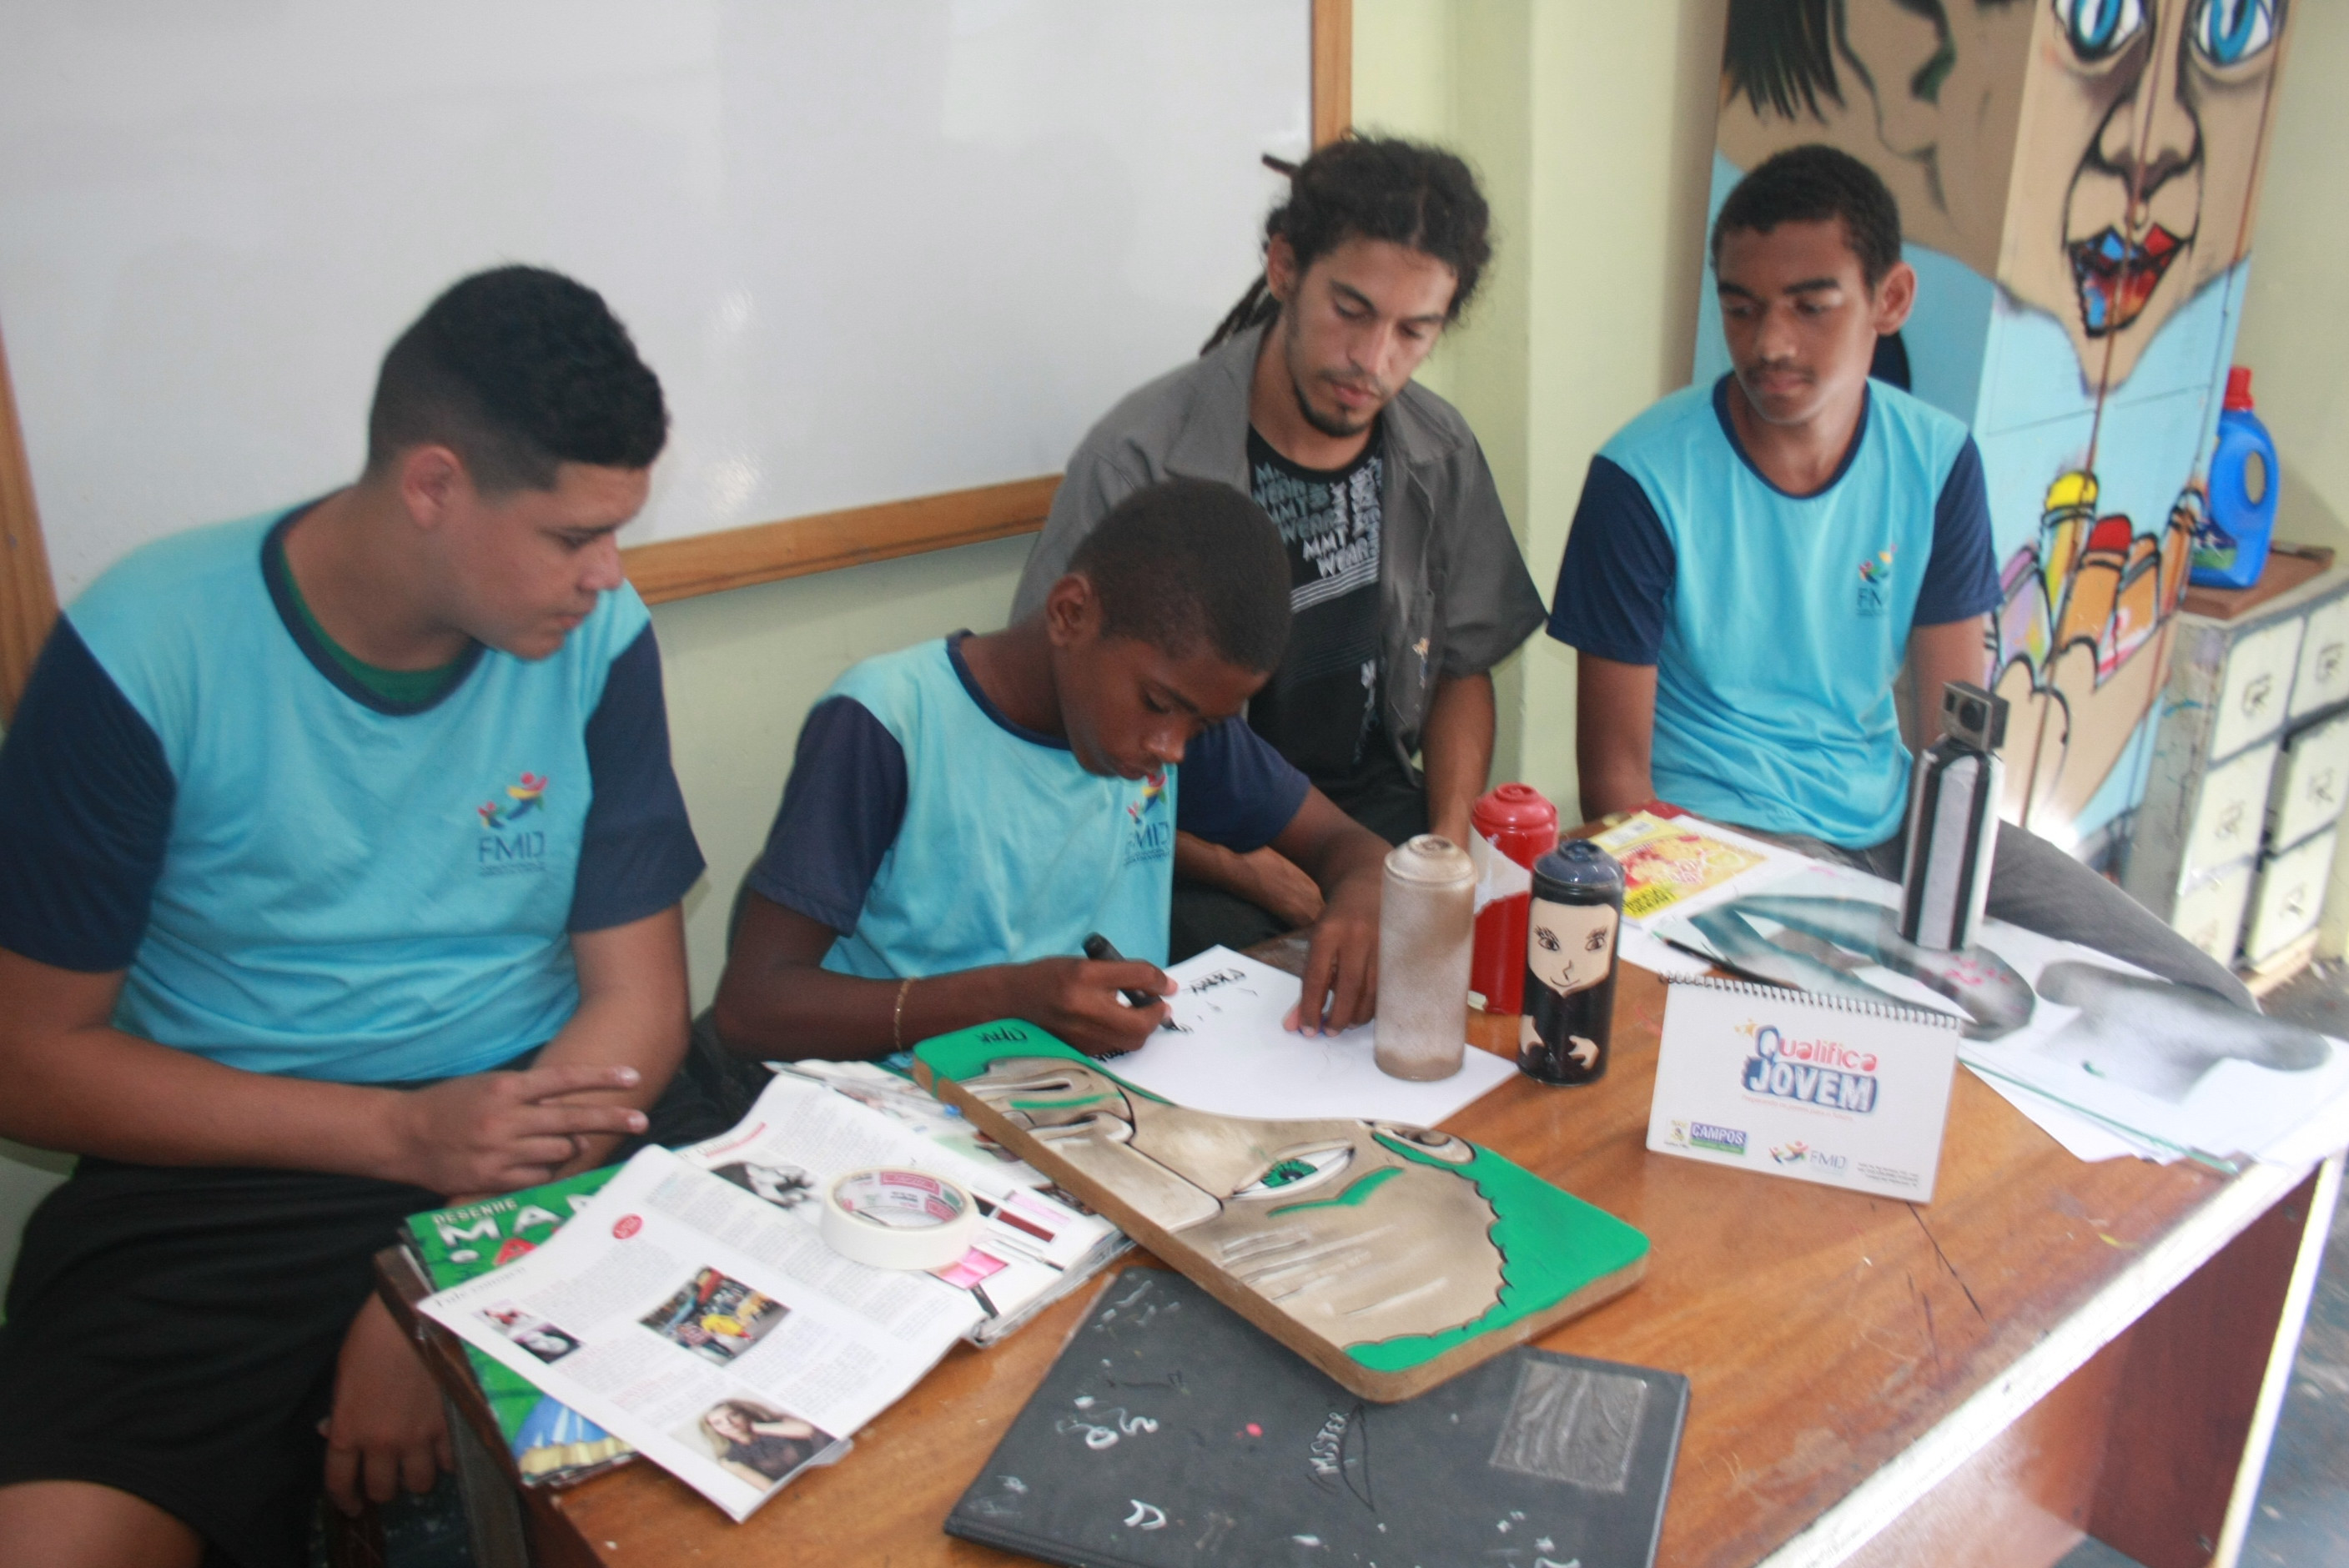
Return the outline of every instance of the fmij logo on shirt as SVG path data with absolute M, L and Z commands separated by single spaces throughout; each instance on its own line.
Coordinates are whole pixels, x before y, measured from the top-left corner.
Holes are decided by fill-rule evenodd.
M 1149 775 L 1143 781 L 1140 796 L 1127 804 L 1124 810 L 1133 826 L 1121 862 L 1121 868 L 1170 856 L 1174 830 L 1164 805 L 1166 783 L 1164 772 Z
M 543 869 L 546 836 L 543 829 L 517 828 L 517 823 L 543 810 L 543 799 L 549 782 L 547 777 L 524 770 L 519 783 L 504 787 L 502 800 L 495 798 L 475 808 L 485 831 L 477 845 L 477 863 L 481 876 L 538 872 Z
M 1877 617 L 1886 614 L 1895 552 L 1893 547 L 1888 546 L 1871 558 L 1863 560 L 1858 566 L 1859 583 L 1857 607 L 1858 614 L 1864 617 Z

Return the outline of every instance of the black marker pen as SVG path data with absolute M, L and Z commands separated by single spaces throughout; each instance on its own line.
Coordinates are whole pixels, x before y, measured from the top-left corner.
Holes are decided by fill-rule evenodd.
M 1124 962 L 1123 956 L 1105 936 L 1097 932 L 1086 936 L 1082 944 L 1084 954 L 1088 959 L 1099 962 Z M 1130 1005 L 1138 1008 L 1149 1007 L 1162 1000 L 1159 996 L 1140 988 L 1121 988 L 1120 993 Z

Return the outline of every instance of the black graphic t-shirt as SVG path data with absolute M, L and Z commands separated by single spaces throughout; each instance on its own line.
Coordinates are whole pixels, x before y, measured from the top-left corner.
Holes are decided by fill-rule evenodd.
M 1289 559 L 1293 625 L 1284 661 L 1248 707 L 1249 726 L 1318 784 L 1352 770 L 1368 752 L 1379 730 L 1381 665 L 1379 586 L 1383 467 L 1381 434 L 1376 428 L 1359 458 L 1340 470 L 1312 470 L 1288 460 L 1251 428 L 1248 445 L 1252 495 L 1279 528 Z

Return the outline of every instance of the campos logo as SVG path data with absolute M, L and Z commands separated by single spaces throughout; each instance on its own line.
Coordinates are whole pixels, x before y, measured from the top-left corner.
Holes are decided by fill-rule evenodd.
M 1675 1119 L 1671 1124 L 1670 1141 L 1675 1146 L 1703 1150 L 1742 1157 L 1747 1152 L 1748 1135 L 1744 1130 L 1729 1129 L 1699 1121 L 1682 1121 Z

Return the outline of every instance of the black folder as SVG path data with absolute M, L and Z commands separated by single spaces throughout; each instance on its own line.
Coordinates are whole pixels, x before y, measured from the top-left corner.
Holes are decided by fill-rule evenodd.
M 1684 1376 L 1519 1347 L 1405 1402 L 1372 1405 L 1346 1391 L 1177 1274 L 1131 1268 L 1106 1284 L 1043 1382 L 945 1522 L 948 1533 L 1079 1568 L 1204 1568 L 1301 1564 L 1402 1568 L 1472 1563 L 1523 1568 L 1650 1568 L 1689 1398 Z

